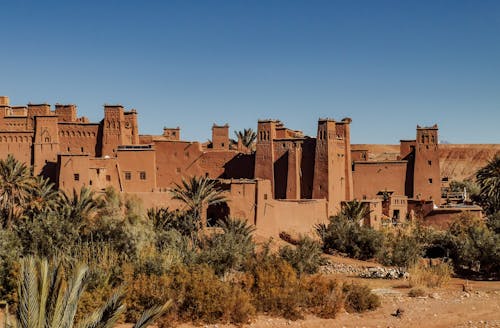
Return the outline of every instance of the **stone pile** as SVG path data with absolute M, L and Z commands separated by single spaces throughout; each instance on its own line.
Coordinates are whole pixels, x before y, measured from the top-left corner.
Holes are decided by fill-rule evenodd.
M 363 278 L 382 279 L 407 279 L 410 274 L 403 269 L 399 268 L 389 268 L 378 266 L 374 267 L 358 266 L 341 263 L 328 262 L 328 263 L 320 267 L 320 273 L 327 274 L 345 274 L 353 276 L 358 276 Z

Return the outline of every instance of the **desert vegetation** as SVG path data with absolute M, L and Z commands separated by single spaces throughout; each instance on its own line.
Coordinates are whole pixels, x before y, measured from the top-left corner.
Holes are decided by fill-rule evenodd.
M 110 326 L 97 320 L 108 315 L 108 322 L 136 322 L 143 327 L 148 317 L 155 318 L 160 326 L 169 326 L 176 322 L 215 323 L 221 322 L 240 324 L 247 323 L 260 312 L 296 320 L 307 314 L 333 319 L 341 308 L 354 312 L 368 311 L 380 306 L 380 299 L 365 286 L 341 281 L 316 273 L 325 260 L 323 253 L 335 253 L 358 259 L 373 259 L 383 264 L 408 268 L 414 296 L 418 296 L 422 288 L 432 288 L 444 284 L 452 273 L 487 278 L 498 278 L 500 259 L 498 225 L 499 211 L 498 196 L 498 158 L 487 164 L 494 166 L 478 173 L 478 184 L 487 215 L 487 220 L 475 219 L 466 214 L 459 216 L 447 231 L 437 231 L 414 222 L 377 232 L 359 224 L 362 208 L 355 203 L 324 224 L 316 226 L 317 235 L 295 239 L 283 233 L 290 244 L 272 252 L 270 243 L 256 244 L 253 237 L 254 227 L 243 220 L 229 217 L 219 221 L 214 229 L 205 229 L 200 214 L 203 206 L 224 201 L 224 197 L 211 180 L 197 177 L 184 181 L 171 190 L 173 196 L 186 204 L 182 211 L 163 208 L 143 209 L 139 200 L 109 189 L 100 194 L 84 189 L 65 194 L 54 189 L 54 185 L 46 179 L 30 176 L 30 169 L 10 156 L 0 162 L 0 299 L 8 301 L 15 320 L 22 320 L 30 298 L 27 283 L 45 284 L 48 275 L 62 281 L 67 278 L 66 288 L 77 288 L 78 294 L 71 306 L 71 321 L 90 326 Z M 437 250 L 442 254 L 440 264 L 429 267 L 421 265 L 421 257 Z M 44 302 L 44 308 L 38 306 L 41 315 L 53 316 Z M 75 287 L 75 276 L 82 287 Z
M 30 176 L 30 169 L 10 156 L 0 162 L 0 221 L 0 298 L 10 304 L 12 322 L 20 326 L 31 327 L 40 323 L 22 321 L 37 315 L 41 321 L 55 320 L 54 306 L 60 302 L 71 310 L 65 319 L 70 327 L 75 321 L 78 325 L 110 327 L 117 322 L 137 322 L 137 327 L 142 327 L 156 317 L 160 326 L 168 326 L 176 322 L 214 323 L 219 322 L 246 323 L 258 313 L 266 313 L 291 319 L 297 319 L 308 313 L 331 318 L 343 307 L 348 306 L 350 311 L 363 311 L 375 308 L 377 297 L 368 291 L 354 294 L 352 286 L 315 274 L 323 261 L 321 244 L 307 237 L 300 239 L 297 245 L 272 252 L 268 242 L 258 246 L 252 237 L 255 228 L 237 217 L 218 221 L 215 229 L 204 229 L 205 223 L 201 222 L 201 210 L 204 206 L 226 201 L 212 180 L 194 176 L 171 189 L 172 196 L 185 204 L 182 210 L 163 208 L 144 209 L 138 199 L 117 193 L 113 188 L 97 194 L 86 188 L 67 194 L 57 191 L 49 180 Z M 353 300 L 363 302 L 365 297 L 369 297 L 371 306 L 352 306 Z M 50 295 L 71 295 L 72 299 L 53 300 Z M 25 313 L 36 302 L 38 311 L 36 315 Z M 48 291 L 40 290 L 39 286 L 47 286 Z

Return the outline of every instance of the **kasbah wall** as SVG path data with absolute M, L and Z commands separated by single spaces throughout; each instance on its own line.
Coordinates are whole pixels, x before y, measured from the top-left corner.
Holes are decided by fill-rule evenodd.
M 399 146 L 389 146 L 394 156 L 380 156 L 376 145 L 350 145 L 350 118 L 338 121 L 328 118 L 318 120 L 317 136 L 313 137 L 305 136 L 301 131 L 288 129 L 279 120 L 258 120 L 256 147 L 254 153 L 244 147 L 240 141 L 235 145 L 229 140 L 229 125 L 212 125 L 212 143 L 182 141 L 180 128 L 165 128 L 162 135 L 139 135 L 136 110 L 127 111 L 120 105 L 104 105 L 104 119 L 96 124 L 83 117 L 77 117 L 77 106 L 55 104 L 53 111 L 49 104 L 29 104 L 25 106 L 11 106 L 8 96 L 1 96 L 0 101 L 0 157 L 4 158 L 9 154 L 33 167 L 33 174 L 50 177 L 60 189 L 66 192 L 86 186 L 100 192 L 109 187 L 139 197 L 147 208 L 157 206 L 178 208 L 183 205 L 171 199 L 169 188 L 190 176 L 203 176 L 216 179 L 229 200 L 225 208 L 208 208 L 205 214 L 207 224 L 225 215 L 242 218 L 255 225 L 260 235 L 275 236 L 282 231 L 293 233 L 310 233 L 318 222 L 327 222 L 328 217 L 337 214 L 344 202 L 356 199 L 364 203 L 371 211 L 363 223 L 378 229 L 383 225 L 399 222 L 418 212 L 433 219 L 438 226 L 450 219 L 446 213 L 454 213 L 460 209 L 441 210 L 441 167 L 443 163 L 438 140 L 438 126 L 417 127 L 415 140 L 402 140 Z M 500 153 L 500 145 L 487 145 L 491 153 Z M 450 145 L 446 145 L 446 156 L 451 158 Z M 477 208 L 473 208 L 474 213 L 481 213 Z

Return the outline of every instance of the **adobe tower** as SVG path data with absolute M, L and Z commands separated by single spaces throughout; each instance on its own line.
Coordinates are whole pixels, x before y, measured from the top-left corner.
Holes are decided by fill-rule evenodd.
M 417 126 L 416 145 L 415 149 L 414 162 L 413 189 L 413 197 L 418 199 L 433 200 L 435 204 L 440 205 L 441 198 L 439 152 L 438 137 L 438 127 L 436 124 L 431 127 L 423 127 Z

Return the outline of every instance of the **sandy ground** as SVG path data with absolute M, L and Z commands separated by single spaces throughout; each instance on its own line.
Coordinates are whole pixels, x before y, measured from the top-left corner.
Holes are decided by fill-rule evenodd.
M 308 316 L 303 320 L 294 321 L 261 315 L 254 319 L 252 323 L 244 326 L 249 328 L 296 327 L 310 328 L 327 327 L 378 327 L 382 328 L 393 327 L 500 327 L 500 282 L 468 282 L 471 292 L 463 292 L 462 287 L 464 280 L 454 279 L 443 288 L 429 290 L 430 297 L 412 298 L 407 296 L 409 289 L 405 282 L 385 280 L 373 280 L 353 278 L 357 282 L 362 282 L 369 285 L 373 290 L 381 296 L 382 306 L 374 311 L 361 314 L 351 314 L 341 311 L 335 319 L 324 319 Z M 201 325 L 201 327 L 213 328 L 227 328 L 236 326 L 221 324 L 214 325 Z M 400 318 L 393 316 L 397 309 L 404 310 Z M 200 327 L 189 324 L 183 324 L 178 327 L 188 328 Z M 0 310 L 0 327 L 3 327 L 3 316 Z M 116 328 L 128 328 L 132 325 L 120 325 Z
M 381 295 L 382 306 L 374 311 L 361 314 L 350 314 L 343 311 L 334 319 L 325 319 L 309 316 L 304 320 L 290 321 L 285 319 L 260 316 L 246 327 L 258 328 L 271 327 L 302 327 L 306 328 L 329 327 L 429 327 L 500 327 L 500 282 L 468 282 L 473 291 L 466 293 L 462 291 L 463 280 L 454 279 L 443 288 L 430 290 L 431 297 L 413 298 L 407 296 L 409 289 L 402 281 L 374 280 L 362 280 L 374 289 L 374 291 Z M 230 325 L 205 325 L 202 327 L 219 328 L 234 327 Z M 404 313 L 399 318 L 392 315 L 399 307 Z M 178 327 L 189 328 L 195 326 L 184 324 Z

